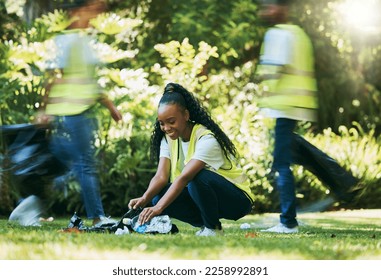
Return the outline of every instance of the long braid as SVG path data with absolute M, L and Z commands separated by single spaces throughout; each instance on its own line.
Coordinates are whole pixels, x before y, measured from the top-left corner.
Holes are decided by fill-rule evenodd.
M 156 161 L 159 159 L 160 153 L 160 145 L 161 141 L 164 136 L 164 132 L 161 130 L 159 122 L 158 123 L 157 119 L 154 125 L 154 129 L 151 136 L 150 148 L 151 154 L 151 160 Z
M 230 160 L 229 154 L 235 156 L 237 155 L 237 151 L 233 143 L 217 124 L 215 122 L 207 111 L 195 97 L 187 90 L 179 84 L 169 83 L 165 88 L 160 104 L 177 104 L 188 110 L 190 115 L 190 121 L 204 126 L 212 132 L 220 145 L 226 157 Z M 151 139 L 151 157 L 157 160 L 159 156 L 161 140 L 165 133 L 161 131 L 158 121 L 157 123 L 156 121 L 154 130 Z

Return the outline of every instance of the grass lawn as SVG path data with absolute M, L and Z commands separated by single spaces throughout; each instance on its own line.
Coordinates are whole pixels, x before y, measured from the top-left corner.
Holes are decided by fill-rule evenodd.
M 100 233 L 63 233 L 59 230 L 66 227 L 69 221 L 70 217 L 56 219 L 52 222 L 44 222 L 41 227 L 22 227 L 18 225 L 9 223 L 6 218 L 0 220 L 0 259 L 5 260 L 117 260 L 125 259 L 136 260 L 148 259 L 217 260 L 241 259 L 272 260 L 360 260 L 381 260 L 381 210 L 349 210 L 345 211 L 299 214 L 300 230 L 298 234 L 283 235 L 267 233 L 261 233 L 260 229 L 277 224 L 279 214 L 249 215 L 238 221 L 222 220 L 225 235 L 216 237 L 198 237 L 194 235 L 198 229 L 173 219 L 180 231 L 177 235 L 143 235 L 135 233 L 127 235 L 119 235 Z M 242 223 L 249 223 L 252 227 L 247 230 L 239 229 Z

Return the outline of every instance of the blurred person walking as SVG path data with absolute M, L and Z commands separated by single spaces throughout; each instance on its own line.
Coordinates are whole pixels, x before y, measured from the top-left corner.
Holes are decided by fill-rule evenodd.
M 339 199 L 350 200 L 355 193 L 349 193 L 349 189 L 359 181 L 339 166 L 337 162 L 298 135 L 294 131 L 298 121 L 316 121 L 318 108 L 317 87 L 314 70 L 314 57 L 312 45 L 310 39 L 303 29 L 296 25 L 289 23 L 289 5 L 292 0 L 263 0 L 259 13 L 264 22 L 270 27 L 265 34 L 261 50 L 260 59 L 256 72 L 256 78 L 260 83 L 263 95 L 259 103 L 263 115 L 276 119 L 274 134 L 275 142 L 274 147 L 272 172 L 275 176 L 275 182 L 279 194 L 281 211 L 279 224 L 263 231 L 278 233 L 298 233 L 298 223 L 296 219 L 296 201 L 294 177 L 291 168 L 294 163 L 302 165 L 314 173 L 318 178 L 329 186 Z
M 39 118 L 43 121 L 51 121 L 52 127 L 51 152 L 71 170 L 81 186 L 81 193 L 88 219 L 93 220 L 93 225 L 98 226 L 102 224 L 115 222 L 105 216 L 100 194 L 100 189 L 95 157 L 94 141 L 97 128 L 97 120 L 91 108 L 99 101 L 108 108 L 113 119 L 118 122 L 123 118 L 115 106 L 102 91 L 95 78 L 95 67 L 99 62 L 90 44 L 91 39 L 84 30 L 89 26 L 89 20 L 106 10 L 106 4 L 102 1 L 91 1 L 77 0 L 65 2 L 63 7 L 67 9 L 73 21 L 67 30 L 56 36 L 55 41 L 58 51 L 57 57 L 49 67 L 54 73 L 52 80 L 46 85 L 46 103 L 45 112 Z

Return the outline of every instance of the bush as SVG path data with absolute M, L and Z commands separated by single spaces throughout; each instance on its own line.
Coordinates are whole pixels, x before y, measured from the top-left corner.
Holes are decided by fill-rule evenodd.
M 361 191 L 359 197 L 349 205 L 352 207 L 361 208 L 378 208 L 380 204 L 381 189 L 379 188 L 381 181 L 381 160 L 380 137 L 375 137 L 373 129 L 368 133 L 364 133 L 361 127 L 355 123 L 353 127 L 349 129 L 344 126 L 339 126 L 339 134 L 334 133 L 331 129 L 324 130 L 322 134 L 314 135 L 310 133 L 305 137 L 312 143 L 320 148 L 336 160 L 356 177 L 360 180 Z M 320 186 L 320 182 L 314 181 L 310 183 L 322 192 L 329 192 Z
M 196 50 L 186 37 L 182 42 L 173 41 L 156 45 L 155 48 L 161 57 L 162 64 L 146 62 L 145 69 L 133 67 L 141 57 L 138 50 L 132 48 L 138 35 L 134 29 L 142 22 L 138 19 L 130 21 L 113 14 L 109 14 L 98 20 L 93 21 L 95 27 L 93 31 L 99 40 L 95 45 L 97 50 L 102 53 L 106 65 L 98 70 L 100 85 L 105 88 L 123 115 L 123 123 L 117 124 L 111 120 L 106 110 L 97 107 L 100 127 L 96 143 L 98 154 L 102 196 L 107 213 L 116 216 L 126 211 L 128 200 L 143 193 L 155 171 L 156 163 L 149 160 L 149 142 L 153 124 L 156 118 L 156 105 L 166 82 L 177 82 L 182 84 L 199 98 L 212 115 L 234 142 L 241 157 L 240 162 L 250 179 L 255 197 L 255 212 L 259 213 L 277 210 L 279 203 L 276 190 L 272 185 L 269 175 L 272 161 L 272 139 L 271 134 L 272 120 L 260 118 L 257 103 L 257 85 L 252 82 L 256 64 L 249 62 L 233 69 L 209 69 L 213 59 L 221 58 L 217 48 L 201 41 Z M 30 36 L 18 40 L 5 42 L 0 49 L 2 62 L 0 69 L 2 110 L 1 115 L 2 124 L 9 124 L 32 121 L 44 94 L 42 85 L 44 80 L 42 61 L 48 54 L 50 33 L 47 28 L 40 27 L 56 17 L 61 18 L 60 14 L 55 13 L 36 21 L 43 34 L 32 36 L 38 29 L 33 29 Z M 318 134 L 313 133 L 310 124 L 302 123 L 298 129 L 308 140 L 337 160 L 359 178 L 364 186 L 361 198 L 349 206 L 369 208 L 379 206 L 381 169 L 380 139 L 373 130 L 364 133 L 359 124 L 350 129 L 341 126 L 337 134 L 328 129 Z M 295 165 L 293 169 L 297 184 L 297 196 L 301 205 L 323 198 L 328 192 L 321 182 L 301 167 Z M 83 212 L 77 185 L 71 182 L 67 199 L 60 193 L 55 193 L 52 208 L 55 211 L 63 213 Z M 65 24 L 55 21 L 55 28 L 63 28 Z M 111 17 L 107 25 L 100 24 L 107 16 Z M 13 201 L 17 201 L 16 194 L 11 193 Z M 120 22 L 124 28 L 118 28 Z

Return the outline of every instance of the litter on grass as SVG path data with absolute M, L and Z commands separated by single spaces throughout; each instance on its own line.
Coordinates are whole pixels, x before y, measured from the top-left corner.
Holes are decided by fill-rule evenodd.
M 176 225 L 172 223 L 171 219 L 166 215 L 157 216 L 153 218 L 148 222 L 142 225 L 138 222 L 139 215 L 142 209 L 131 209 L 126 213 L 124 214 L 120 220 L 114 223 L 109 223 L 105 225 L 86 227 L 83 222 L 81 218 L 75 213 L 71 218 L 69 223 L 67 227 L 61 230 L 63 232 L 88 233 L 86 232 L 109 233 L 120 235 L 124 235 L 129 234 L 134 232 L 142 234 L 165 234 L 172 233 L 170 234 L 178 233 L 179 231 Z

